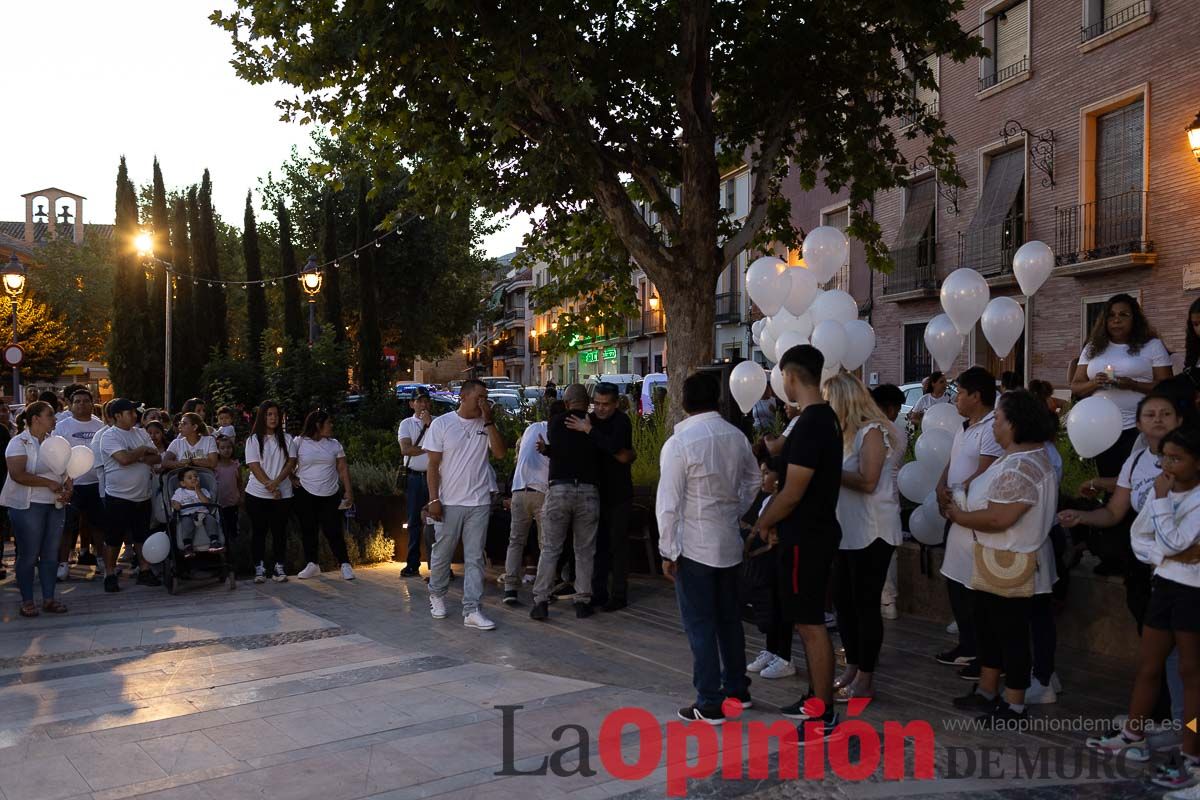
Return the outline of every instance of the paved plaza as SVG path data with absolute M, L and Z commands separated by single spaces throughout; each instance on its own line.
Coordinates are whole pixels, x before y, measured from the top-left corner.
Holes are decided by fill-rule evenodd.
M 669 585 L 649 578 L 635 580 L 632 608 L 579 621 L 559 602 L 548 624 L 529 620 L 527 607 L 505 609 L 489 587 L 487 609 L 499 625 L 491 634 L 464 629 L 458 617 L 458 580 L 451 589 L 449 618 L 430 620 L 423 582 L 398 578 L 399 564 L 360 569 L 353 584 L 328 573 L 322 579 L 257 586 L 244 580 L 234 592 L 197 582 L 173 598 L 162 589 L 128 586 L 118 595 L 103 595 L 99 582 L 76 579 L 60 586 L 70 615 L 20 619 L 11 577 L 3 583 L 3 622 L 0 626 L 0 791 L 5 800 L 154 798 L 158 800 L 413 798 L 550 798 L 663 797 L 681 755 L 664 756 L 644 779 L 619 781 L 605 770 L 598 755 L 601 722 L 614 709 L 637 706 L 664 723 L 691 699 L 690 659 Z M 885 781 L 880 770 L 867 781 L 775 779 L 730 781 L 716 777 L 687 783 L 688 796 L 837 797 L 1158 797 L 1147 781 L 1132 778 L 1090 782 L 1052 774 L 1044 780 L 981 777 L 958 756 L 958 780 L 947 774 L 948 748 L 1007 747 L 993 758 L 999 767 L 1015 768 L 1014 746 L 1041 748 L 1054 773 L 1053 753 L 1076 753 L 1082 733 L 1019 735 L 946 730 L 945 725 L 971 718 L 954 712 L 947 701 L 970 686 L 928 657 L 948 639 L 934 622 L 903 619 L 889 623 L 876 700 L 862 716 L 869 721 L 927 719 L 937 732 L 937 781 Z M 1048 713 L 1055 718 L 1111 716 L 1120 712 L 1129 684 L 1127 665 L 1062 653 L 1065 695 Z M 802 677 L 753 684 L 756 707 L 743 719 L 776 722 L 775 709 L 799 695 Z M 523 705 L 515 714 L 510 771 L 531 772 L 556 750 L 573 748 L 557 760 L 567 776 L 499 775 L 505 760 L 500 705 Z M 586 728 L 590 774 L 579 774 L 579 733 L 553 734 L 568 723 Z M 629 728 L 619 746 L 628 764 L 636 762 L 640 746 Z M 752 655 L 763 645 L 756 633 L 747 642 Z

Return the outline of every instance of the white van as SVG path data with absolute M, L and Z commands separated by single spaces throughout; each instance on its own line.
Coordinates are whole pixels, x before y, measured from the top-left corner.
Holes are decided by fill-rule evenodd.
M 643 380 L 641 389 L 640 406 L 640 411 L 643 416 L 648 416 L 654 413 L 654 409 L 653 398 L 655 390 L 660 387 L 666 388 L 668 377 L 665 373 L 650 373 Z

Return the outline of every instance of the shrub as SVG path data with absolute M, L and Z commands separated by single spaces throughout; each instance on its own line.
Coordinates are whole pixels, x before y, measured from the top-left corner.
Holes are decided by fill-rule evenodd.
M 349 461 L 348 465 L 353 491 L 357 495 L 389 496 L 399 494 L 399 465 L 382 464 L 365 461 Z
M 664 403 L 650 417 L 643 417 L 635 414 L 631 417 L 634 449 L 637 456 L 631 467 L 633 484 L 641 486 L 652 486 L 658 483 L 660 472 L 660 453 L 669 435 L 667 429 L 667 415 Z

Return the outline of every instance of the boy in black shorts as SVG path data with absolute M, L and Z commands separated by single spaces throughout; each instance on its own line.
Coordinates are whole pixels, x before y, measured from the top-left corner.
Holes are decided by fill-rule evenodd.
M 826 737 L 832 735 L 837 723 L 833 700 L 834 657 L 832 644 L 824 619 L 826 589 L 842 534 L 835 514 L 841 482 L 843 451 L 842 433 L 836 415 L 821 396 L 820 381 L 825 358 L 811 345 L 800 345 L 787 350 L 779 362 L 789 400 L 802 409 L 784 446 L 781 486 L 775 499 L 756 523 L 756 529 L 778 528 L 779 597 L 785 619 L 789 621 L 804 642 L 810 686 L 809 695 L 781 710 L 784 715 L 798 720 L 824 720 Z

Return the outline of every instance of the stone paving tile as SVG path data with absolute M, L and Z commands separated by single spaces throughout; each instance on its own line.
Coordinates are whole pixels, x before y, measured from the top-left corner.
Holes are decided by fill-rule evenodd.
M 24 760 L 17 768 L 0 771 L 0 789 L 8 800 L 61 800 L 90 791 L 89 785 L 66 756 L 53 756 L 45 758 Z
M 139 740 L 137 745 L 166 775 L 176 775 L 216 767 L 238 764 L 238 760 L 201 732 L 190 732 Z
M 167 773 L 136 744 L 130 744 L 97 752 L 68 756 L 70 762 L 88 783 L 92 790 L 102 790 L 166 777 Z

